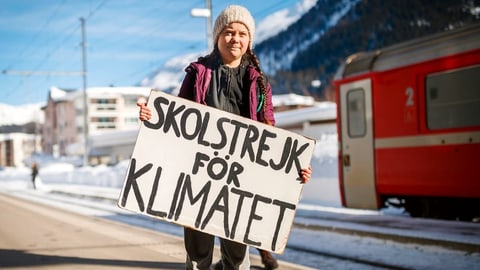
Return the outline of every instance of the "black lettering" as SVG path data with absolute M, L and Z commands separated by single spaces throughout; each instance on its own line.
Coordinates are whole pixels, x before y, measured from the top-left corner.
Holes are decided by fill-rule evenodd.
M 124 208 L 131 188 L 133 188 L 136 200 L 140 210 L 142 213 L 144 210 L 144 202 L 139 189 L 137 182 L 137 178 L 138 178 L 147 172 L 153 167 L 153 163 L 149 163 L 144 166 L 136 172 L 135 173 L 136 163 L 136 159 L 132 158 L 126 182 L 121 204 Z
M 240 187 L 240 184 L 238 176 L 240 174 L 244 171 L 244 167 L 240 164 L 237 162 L 233 162 L 230 168 L 228 176 L 226 181 L 228 185 L 229 184 L 233 182 L 236 187 Z
M 192 108 L 189 108 L 185 110 L 186 111 L 182 114 L 181 121 L 181 129 L 182 135 L 185 139 L 189 140 L 193 140 L 199 133 L 201 129 L 202 121 L 202 117 L 200 111 L 196 109 Z M 190 115 L 195 115 L 196 117 L 196 122 L 194 126 L 194 130 L 192 134 L 188 134 L 187 127 L 187 121 Z
M 275 164 L 273 160 L 271 159 L 269 163 L 270 163 L 270 167 L 275 170 L 279 170 L 283 168 L 285 165 L 288 159 L 292 142 L 292 138 L 290 137 L 288 137 L 286 141 L 282 152 L 282 156 L 278 164 Z
M 230 119 L 226 118 L 219 118 L 217 121 L 217 127 L 218 131 L 220 134 L 220 139 L 219 143 L 212 143 L 211 145 L 212 149 L 221 149 L 225 147 L 227 142 L 227 137 L 223 124 L 227 122 L 230 122 Z
M 257 140 L 259 136 L 259 132 L 256 126 L 252 125 L 250 125 L 247 130 L 244 140 L 241 152 L 241 157 L 242 159 L 247 151 L 248 153 L 249 158 L 252 163 L 255 159 L 255 156 L 253 148 L 253 143 Z
M 279 232 L 281 227 L 285 212 L 285 209 L 289 209 L 294 210 L 296 209 L 296 205 L 292 204 L 278 200 L 274 200 L 273 203 L 275 205 L 280 206 L 280 212 L 278 217 L 276 226 L 272 241 L 272 243 L 271 248 L 274 252 L 276 248 L 276 244 L 278 237 Z
M 170 210 L 168 215 L 168 219 L 172 219 L 174 212 L 178 199 L 179 193 L 182 186 L 185 175 L 184 173 L 181 173 L 178 179 L 176 188 L 174 194 L 174 198 L 173 196 L 171 207 L 170 205 Z M 175 220 L 178 220 L 178 216 L 175 216 Z
M 200 222 L 202 218 L 206 203 L 210 189 L 211 185 L 210 181 L 206 183 L 199 193 L 194 198 L 193 194 L 190 177 L 191 176 L 187 175 L 186 179 L 185 179 L 180 198 L 179 203 L 175 212 L 175 220 L 177 220 L 181 213 L 183 205 L 185 199 L 185 195 L 188 190 L 188 197 L 191 205 L 194 205 L 198 200 L 202 199 L 200 207 L 195 223 L 195 227 L 197 228 L 200 226 Z
M 152 123 L 148 121 L 145 121 L 143 122 L 145 126 L 151 129 L 160 129 L 164 122 L 165 118 L 163 111 L 161 107 L 161 104 L 169 104 L 169 101 L 166 99 L 162 97 L 158 97 L 154 100 L 153 104 L 158 116 L 158 122 L 156 123 Z
M 196 175 L 197 174 L 200 167 L 205 167 L 205 163 L 201 161 L 209 161 L 209 159 L 210 159 L 208 155 L 198 152 L 197 152 L 195 156 L 195 159 L 192 170 L 192 174 Z
M 158 167 L 156 173 L 153 185 L 152 190 L 146 212 L 149 214 L 163 218 L 167 216 L 167 213 L 165 212 L 152 210 L 155 199 L 157 193 L 159 180 L 161 175 L 162 169 L 161 167 Z
M 177 137 L 180 137 L 180 131 L 175 117 L 184 110 L 186 106 L 182 105 L 177 108 L 175 108 L 176 102 L 171 102 L 168 108 L 167 113 L 167 117 L 165 118 L 165 122 L 163 127 L 163 131 L 166 133 L 170 132 L 169 131 L 171 127 Z
M 210 144 L 209 142 L 204 140 L 205 135 L 208 125 L 210 117 L 210 116 L 209 112 L 206 112 L 204 119 L 202 122 L 202 124 L 198 138 L 198 144 L 200 145 L 209 146 Z
M 229 229 L 229 224 L 228 220 L 229 214 L 229 204 L 228 197 L 229 195 L 228 190 L 228 186 L 224 185 L 218 195 L 211 207 L 204 220 L 201 226 L 202 231 L 206 226 L 210 220 L 214 213 L 214 211 L 219 211 L 223 213 L 223 217 L 224 229 L 225 237 L 229 237 L 230 234 Z M 222 200 L 224 202 L 221 204 Z
M 234 120 L 231 121 L 231 122 L 235 127 L 234 133 L 231 139 L 230 145 L 230 149 L 229 151 L 230 155 L 233 155 L 235 151 L 236 146 L 239 134 L 241 128 L 247 128 L 248 126 L 248 125 L 238 121 Z
M 298 140 L 295 140 L 292 148 L 291 151 L 289 159 L 285 169 L 285 173 L 286 171 L 287 175 L 290 171 L 292 167 L 292 163 L 295 163 L 296 169 L 296 171 L 301 171 L 302 168 L 301 167 L 300 160 L 299 162 L 298 158 L 308 146 L 310 144 L 308 143 L 307 143 L 303 145 L 297 150 Z
M 227 162 L 223 159 L 218 157 L 215 157 L 208 163 L 207 168 L 208 175 L 214 180 L 219 180 L 224 178 L 228 170 L 228 166 Z M 219 168 L 218 172 L 213 168 Z M 215 155 L 218 155 L 217 151 L 216 153 L 215 151 Z
M 268 166 L 268 165 L 267 161 L 263 160 L 262 157 L 263 151 L 267 151 L 270 150 L 270 146 L 267 144 L 266 143 L 267 138 L 276 138 L 276 134 L 268 131 L 269 130 L 264 129 L 260 138 L 259 144 L 256 157 L 256 163 L 263 166 Z
M 253 201 L 251 210 L 244 238 L 243 242 L 247 244 L 257 246 L 261 246 L 261 242 L 256 242 L 248 238 L 253 220 L 261 220 L 264 218 L 263 217 L 256 214 L 256 211 L 257 205 L 259 201 L 270 204 L 272 201 L 272 199 L 259 195 L 255 195 Z
M 249 198 L 253 197 L 253 193 L 247 191 L 243 191 L 232 187 L 231 192 L 240 196 L 239 197 L 237 204 L 237 209 L 236 209 L 234 221 L 233 220 L 232 227 L 230 237 L 230 239 L 234 239 L 237 225 L 238 225 L 238 221 L 240 216 L 241 211 L 244 200 L 245 197 Z

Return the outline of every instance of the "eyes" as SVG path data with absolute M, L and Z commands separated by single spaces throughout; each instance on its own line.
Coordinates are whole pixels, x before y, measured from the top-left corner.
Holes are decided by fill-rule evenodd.
M 230 37 L 230 38 L 238 35 L 238 37 L 243 38 L 248 38 L 249 35 L 247 31 L 238 31 L 231 29 L 225 29 L 223 34 L 224 34 L 225 37 Z

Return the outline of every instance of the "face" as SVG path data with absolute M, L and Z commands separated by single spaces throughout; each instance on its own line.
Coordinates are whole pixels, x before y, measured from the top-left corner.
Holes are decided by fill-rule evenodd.
M 218 40 L 217 45 L 221 56 L 224 63 L 229 66 L 235 67 L 239 65 L 241 61 L 241 57 L 245 54 L 249 46 L 250 40 L 250 36 L 247 27 L 241 23 L 234 22 L 225 27 L 220 34 Z

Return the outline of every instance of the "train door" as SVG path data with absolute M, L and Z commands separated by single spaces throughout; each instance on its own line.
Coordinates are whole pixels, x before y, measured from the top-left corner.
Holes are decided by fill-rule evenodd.
M 342 172 L 343 194 L 345 202 L 345 206 L 354 208 L 373 209 L 377 209 L 377 201 L 375 184 L 374 165 L 373 125 L 372 120 L 372 92 L 370 79 L 361 80 L 340 85 L 340 90 L 341 130 Z

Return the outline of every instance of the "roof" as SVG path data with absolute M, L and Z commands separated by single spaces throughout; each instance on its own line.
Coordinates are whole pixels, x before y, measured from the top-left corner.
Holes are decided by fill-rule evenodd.
M 123 95 L 137 95 L 148 96 L 151 90 L 150 88 L 146 87 L 141 87 L 127 86 L 125 87 L 93 87 L 87 88 L 87 95 L 90 97 L 101 97 Z M 50 88 L 50 98 L 55 102 L 70 101 L 83 95 L 83 91 L 79 90 L 71 90 L 61 89 L 54 86 Z
M 396 68 L 455 54 L 477 49 L 480 49 L 480 24 L 479 23 L 415 39 L 390 46 L 374 51 L 357 53 L 350 56 L 338 70 L 335 76 L 335 80 L 374 71 L 382 71 Z

